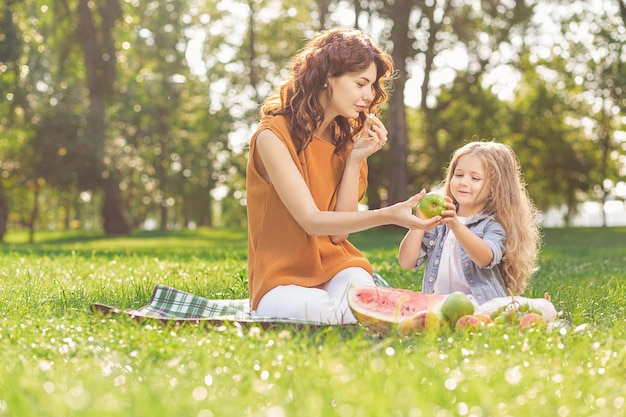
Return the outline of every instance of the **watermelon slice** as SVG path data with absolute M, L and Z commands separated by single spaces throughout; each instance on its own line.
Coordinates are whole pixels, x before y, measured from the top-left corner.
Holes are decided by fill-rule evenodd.
M 368 286 L 352 286 L 348 292 L 348 304 L 354 316 L 361 325 L 374 333 L 385 334 L 396 328 L 398 323 L 402 318 L 411 317 L 420 311 L 438 308 L 445 296 L 429 294 L 403 289 Z

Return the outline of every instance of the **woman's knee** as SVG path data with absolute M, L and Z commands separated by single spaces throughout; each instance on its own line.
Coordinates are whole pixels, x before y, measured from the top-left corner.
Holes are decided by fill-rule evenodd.
M 329 294 L 322 289 L 305 287 L 293 285 L 275 287 L 264 295 L 260 301 L 255 313 L 257 316 L 276 317 L 285 317 L 333 324 L 337 322 L 336 311 L 336 303 L 330 299 Z

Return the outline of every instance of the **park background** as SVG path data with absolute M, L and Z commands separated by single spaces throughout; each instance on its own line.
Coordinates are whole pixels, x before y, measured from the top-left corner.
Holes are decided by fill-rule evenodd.
M 388 0 L 375 1 L 211 0 L 101 0 L 33 1 L 1 0 L 0 45 L 0 239 L 10 230 L 29 230 L 33 242 L 37 230 L 100 230 L 107 235 L 127 235 L 138 229 L 176 230 L 209 227 L 245 227 L 245 169 L 248 137 L 256 125 L 258 106 L 287 72 L 290 58 L 316 30 L 336 26 L 358 27 L 390 51 L 398 70 L 391 99 L 381 115 L 389 131 L 389 148 L 370 158 L 369 190 L 362 204 L 373 209 L 399 201 L 423 188 L 437 189 L 453 150 L 470 139 L 494 139 L 511 145 L 520 157 L 530 194 L 542 213 L 545 226 L 614 226 L 626 224 L 626 133 L 624 127 L 626 72 L 626 8 L 623 0 L 526 1 Z
M 390 0 L 372 1 L 46 0 L 0 0 L 0 237 L 0 416 L 126 417 L 131 416 L 380 417 L 459 416 L 612 417 L 626 415 L 623 374 L 626 367 L 626 229 L 623 225 L 625 186 L 624 156 L 625 0 L 553 1 Z M 545 227 L 539 264 L 525 295 L 533 298 L 549 293 L 560 314 L 557 328 L 522 333 L 513 326 L 497 326 L 478 333 L 446 332 L 434 338 L 389 336 L 381 339 L 359 328 L 300 329 L 288 326 L 265 330 L 239 324 L 179 326 L 94 314 L 89 307 L 96 302 L 131 310 L 147 304 L 157 283 L 212 299 L 247 298 L 247 243 L 244 178 L 247 140 L 256 123 L 257 106 L 286 71 L 289 58 L 316 29 L 338 25 L 361 28 L 390 50 L 398 68 L 395 89 L 382 116 L 390 132 L 390 146 L 370 159 L 370 184 L 365 206 L 387 205 L 420 189 L 438 186 L 452 150 L 471 138 L 496 139 L 514 146 L 524 167 L 530 193 L 543 214 L 545 226 L 587 225 L 601 227 Z M 421 272 L 401 269 L 396 260 L 397 246 L 404 233 L 396 228 L 375 228 L 349 237 L 392 286 L 420 290 Z

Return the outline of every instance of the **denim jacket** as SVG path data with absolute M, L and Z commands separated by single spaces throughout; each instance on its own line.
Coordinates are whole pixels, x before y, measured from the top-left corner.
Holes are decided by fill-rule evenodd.
M 493 259 L 490 265 L 481 268 L 472 261 L 459 244 L 459 251 L 463 272 L 475 300 L 479 305 L 497 297 L 506 297 L 505 286 L 498 266 L 505 252 L 505 241 L 506 235 L 502 225 L 490 217 L 480 215 L 469 219 L 466 225 L 470 230 L 484 241 L 491 249 L 493 253 Z M 422 292 L 429 293 L 434 293 L 434 284 L 437 278 L 440 260 L 446 236 L 450 229 L 445 225 L 440 225 L 435 228 L 425 232 L 420 255 L 415 268 L 419 268 L 428 258 L 423 277 Z

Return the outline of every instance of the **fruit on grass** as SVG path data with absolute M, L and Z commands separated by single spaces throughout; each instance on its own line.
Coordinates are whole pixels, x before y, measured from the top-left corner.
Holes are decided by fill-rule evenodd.
M 475 313 L 474 316 L 478 318 L 483 324 L 484 326 L 488 327 L 494 324 L 490 316 L 486 314 L 482 313 Z
M 519 326 L 522 331 L 531 328 L 542 328 L 546 327 L 546 322 L 544 318 L 539 313 L 530 312 L 521 317 L 519 321 Z
M 455 329 L 458 330 L 476 331 L 484 327 L 484 323 L 477 316 L 473 315 L 463 315 L 457 320 L 455 325 Z
M 493 319 L 494 324 L 499 325 L 509 325 L 518 324 L 520 318 L 523 313 L 518 312 L 515 308 L 508 308 L 497 314 Z
M 457 291 L 446 296 L 441 307 L 442 314 L 453 324 L 455 324 L 459 318 L 465 315 L 473 315 L 475 309 L 474 305 L 467 295 L 461 292 Z
M 397 327 L 400 321 L 407 317 L 411 318 L 421 311 L 430 309 L 442 300 L 442 296 L 402 289 L 370 286 L 351 286 L 348 291 L 348 304 L 357 321 L 371 332 L 382 334 L 387 334 Z
M 445 209 L 444 204 L 446 201 L 444 196 L 440 194 L 433 192 L 429 192 L 422 197 L 418 205 L 417 209 L 423 219 L 428 219 L 442 214 Z
M 398 324 L 398 332 L 405 337 L 413 334 L 436 333 L 441 329 L 441 316 L 434 311 L 430 310 L 423 310 L 411 317 L 406 317 L 401 319 Z
M 524 307 L 519 309 L 520 305 L 511 303 L 501 307 L 490 316 L 481 312 L 475 312 L 474 305 L 468 296 L 460 291 L 444 296 L 436 295 L 402 289 L 370 286 L 351 286 L 347 295 L 349 307 L 360 325 L 372 333 L 384 336 L 394 333 L 404 335 L 438 333 L 446 326 L 453 330 L 475 330 L 499 325 L 514 326 L 522 331 L 531 328 L 547 328 L 547 322 L 541 314 L 531 308 Z

